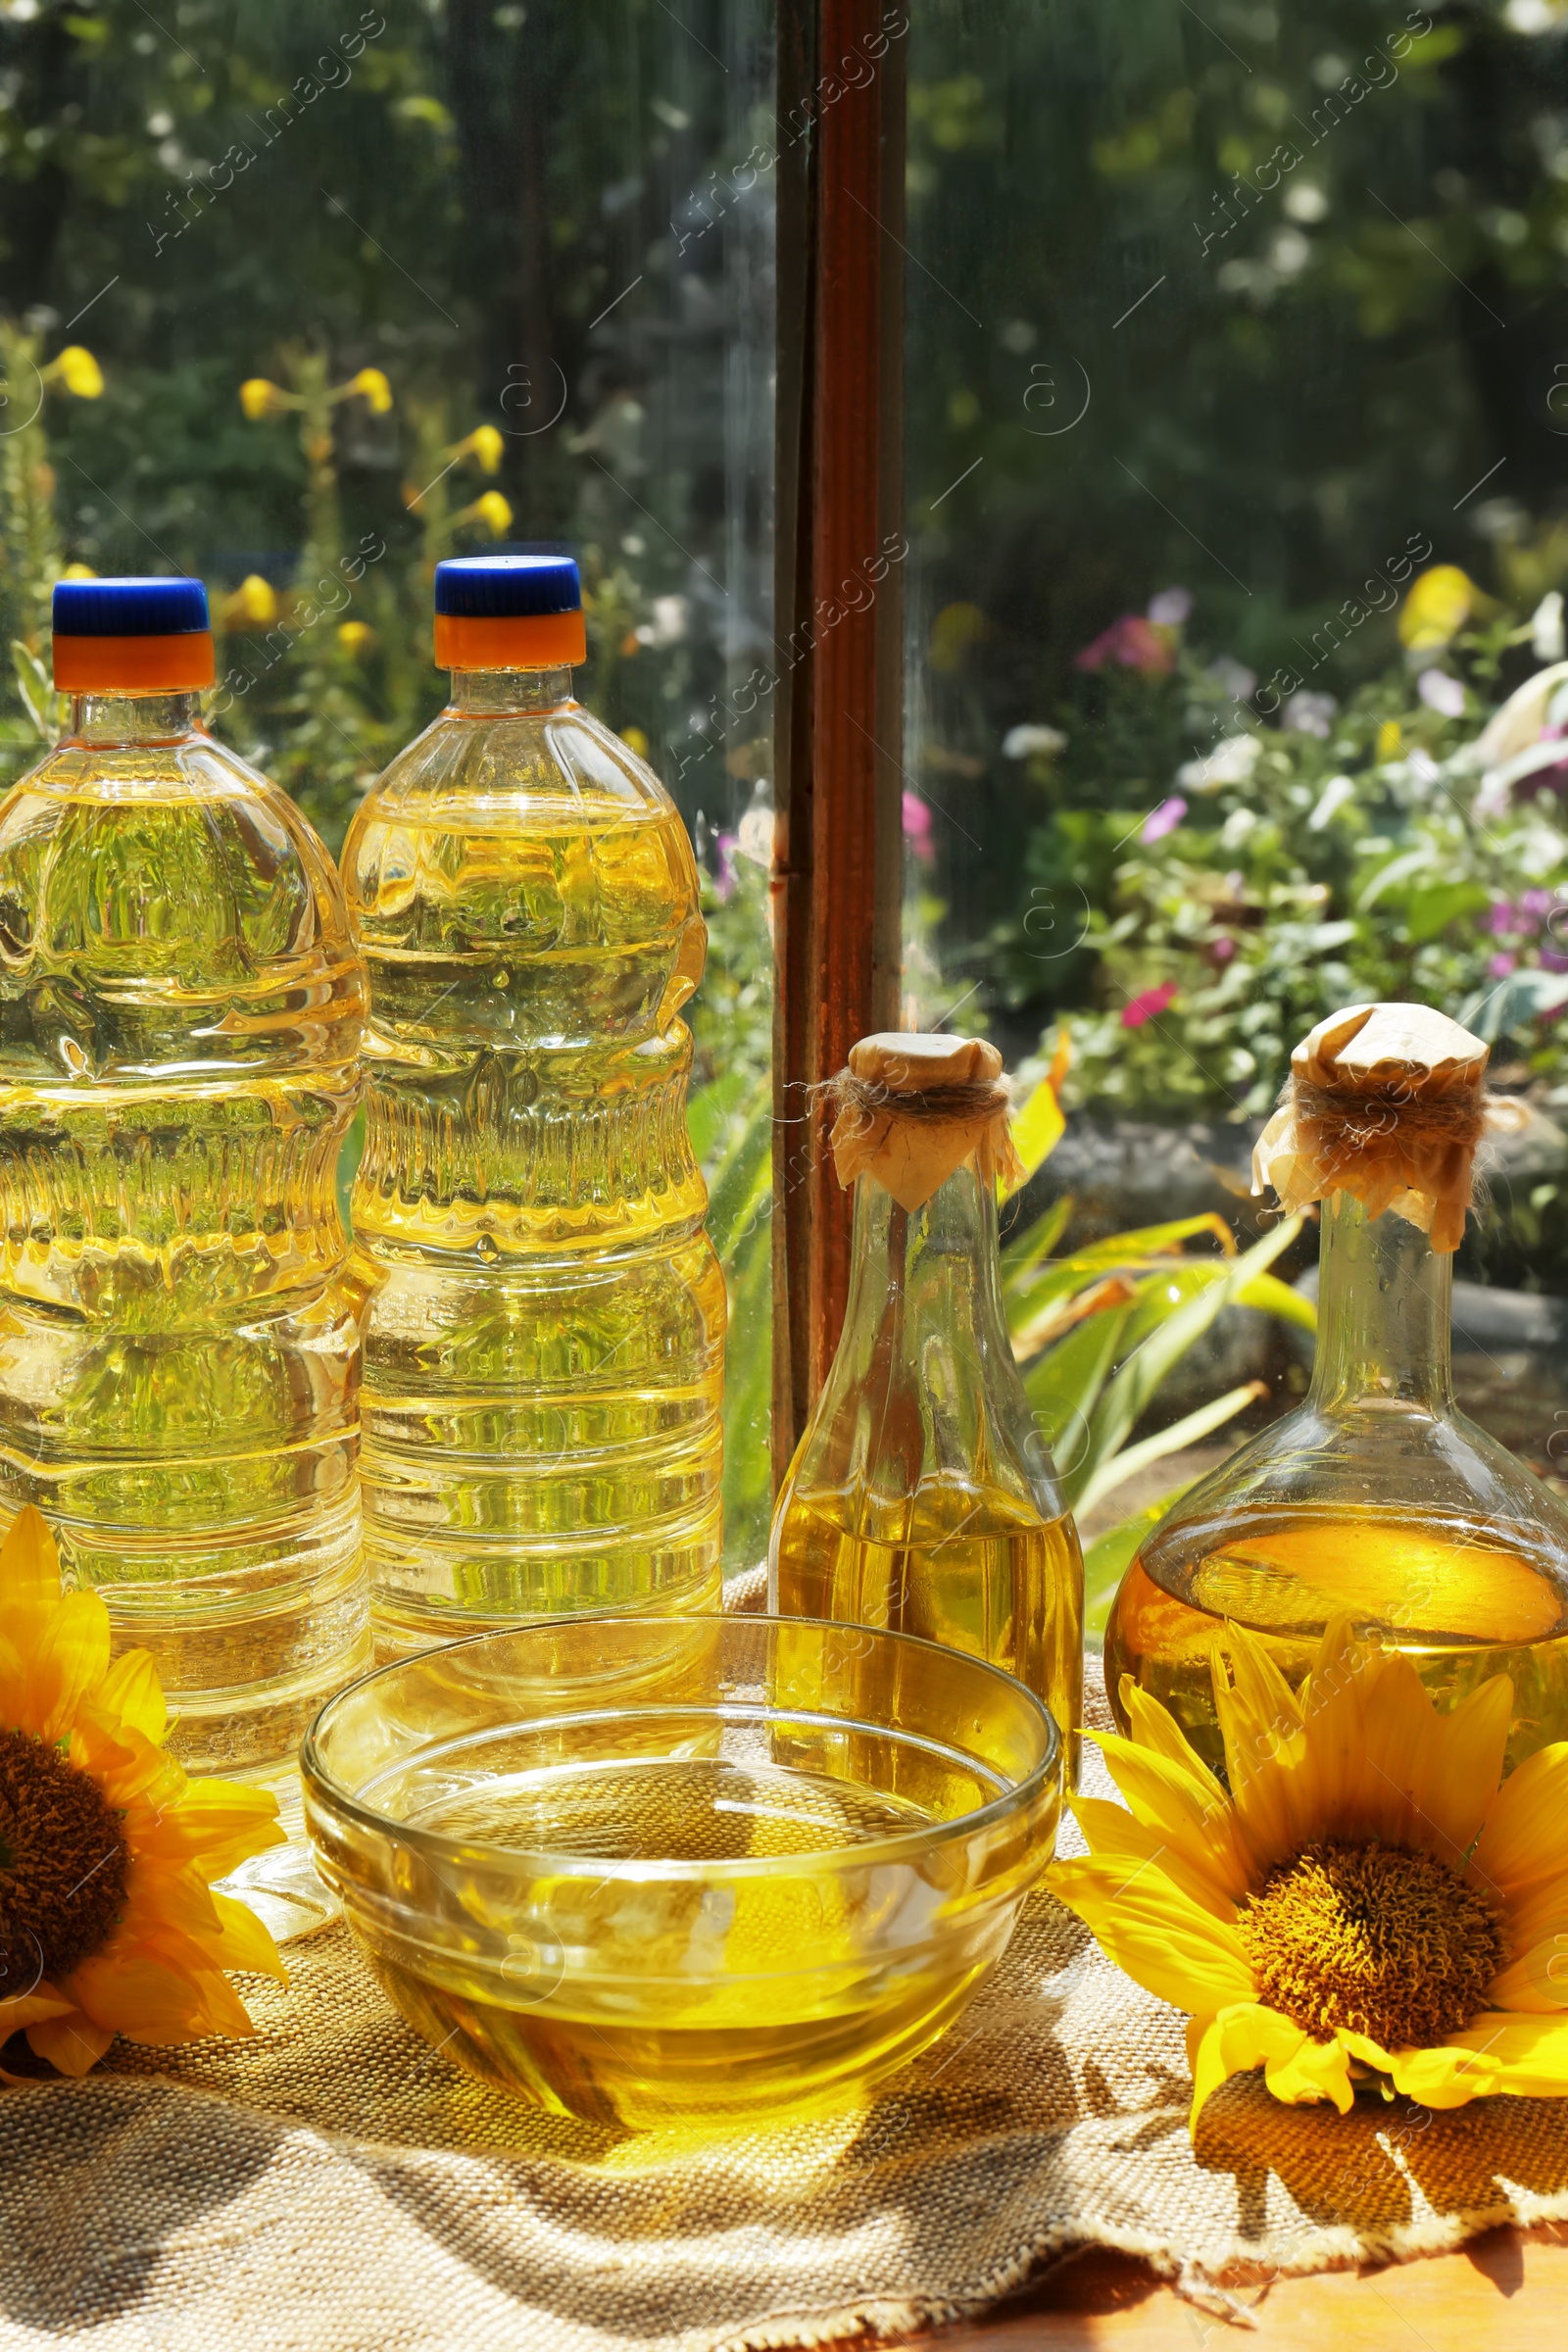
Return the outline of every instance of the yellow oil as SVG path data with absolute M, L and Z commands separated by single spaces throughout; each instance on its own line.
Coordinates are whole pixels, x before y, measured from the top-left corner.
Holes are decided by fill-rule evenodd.
M 748 2122 L 769 2112 L 844 2102 L 906 2062 L 940 2034 L 1004 1944 L 1016 1903 L 1002 1900 L 989 1918 L 970 1887 L 964 1924 L 889 1945 L 886 1929 L 902 1904 L 928 1922 L 942 1891 L 940 1862 L 844 1869 L 847 1850 L 969 1812 L 998 1790 L 956 1754 L 927 1769 L 919 1805 L 865 1780 L 713 1753 L 593 1763 L 497 1781 L 417 1815 L 419 1827 L 479 1845 L 528 1848 L 542 1828 L 551 1846 L 619 1865 L 676 1861 L 710 1866 L 679 1880 L 630 1872 L 539 1879 L 500 1967 L 368 1938 L 370 1957 L 394 2001 L 418 2031 L 460 2066 L 553 2111 L 630 2129 Z M 772 1859 L 778 1870 L 724 1876 L 726 1862 Z M 699 1746 L 717 1747 L 716 1734 L 698 1732 Z
M 924 1479 L 910 1496 L 888 1499 L 864 1493 L 792 1491 L 781 1512 L 774 1537 L 772 1606 L 779 1615 L 854 1622 L 919 1636 L 978 1656 L 1010 1672 L 1048 1704 L 1065 1742 L 1068 1787 L 1077 1787 L 1081 1747 L 1082 1569 L 1077 1534 L 1069 1516 L 1047 1521 L 1018 1495 L 956 1476 Z
M 265 1773 L 288 1763 L 321 1700 L 369 1662 L 356 1473 L 359 1290 L 347 1278 L 334 1172 L 355 1100 L 364 992 L 331 861 L 291 803 L 192 727 L 183 698 L 89 707 L 93 740 L 67 739 L 0 807 L 0 1511 L 36 1502 L 53 1522 L 68 1577 L 104 1594 L 118 1646 L 151 1649 L 176 1721 L 169 1745 L 192 1769 Z
M 366 1148 L 352 1196 L 355 1240 L 371 1293 L 365 1341 L 363 1488 L 368 1560 L 381 1655 L 538 1614 L 625 1607 L 684 1610 L 714 1606 L 719 1594 L 724 1287 L 703 1221 L 707 1196 L 686 1134 L 691 1037 L 679 1013 L 701 976 L 706 939 L 691 850 L 675 808 L 621 743 L 569 703 L 550 715 L 447 713 L 390 768 L 358 816 L 343 855 L 350 908 L 370 980 Z
M 1413 1663 L 1436 1704 L 1450 1706 L 1493 1674 L 1506 1673 L 1515 1683 L 1515 1725 L 1506 1756 L 1510 1768 L 1542 1746 L 1568 1737 L 1568 1615 L 1557 1584 L 1524 1534 L 1497 1523 L 1413 1522 L 1389 1512 L 1238 1513 L 1191 1544 L 1198 1557 L 1175 1573 L 1156 1560 L 1157 1583 L 1140 1556 L 1127 1572 L 1113 1607 L 1105 1639 L 1105 1689 L 1120 1725 L 1127 1728 L 1118 1689 L 1125 1674 L 1170 1707 L 1210 1765 L 1224 1766 L 1212 1696 L 1209 1656 L 1229 1618 L 1260 1636 L 1290 1684 L 1298 1686 L 1309 1667 L 1325 1621 L 1347 1610 Z

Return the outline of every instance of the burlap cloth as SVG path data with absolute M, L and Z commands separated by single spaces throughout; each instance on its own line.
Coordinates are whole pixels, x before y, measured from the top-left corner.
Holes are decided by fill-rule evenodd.
M 1363 2100 L 1350 2117 L 1275 2105 L 1254 2077 L 1231 2082 L 1209 2102 L 1196 2151 L 1189 2145 L 1182 2020 L 1111 1968 L 1073 1916 L 1044 1895 L 1029 1906 L 1004 1963 L 948 2036 L 865 2110 L 696 2148 L 552 2120 L 464 2078 L 403 2024 L 361 1967 L 341 1926 L 289 1949 L 291 1988 L 247 1984 L 258 2038 L 163 2054 L 119 2046 L 85 2082 L 44 2082 L 0 2093 L 0 2344 L 86 2343 L 107 2352 L 205 2352 L 228 2343 L 325 2352 L 578 2352 L 578 2347 L 788 2347 L 910 2328 L 984 2309 L 1074 2248 L 1096 2242 L 1146 2256 L 1204 2304 L 1225 2309 L 1214 2287 L 1453 2245 L 1495 2223 L 1568 2217 L 1568 2103 L 1500 2099 L 1446 2114 Z

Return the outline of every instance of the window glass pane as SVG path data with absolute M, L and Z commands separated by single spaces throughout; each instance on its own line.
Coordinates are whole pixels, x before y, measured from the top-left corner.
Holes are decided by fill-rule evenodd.
M 906 1016 L 989 1029 L 1027 1087 L 1069 1036 L 1073 1120 L 1027 1204 L 1069 1191 L 1078 1233 L 1213 1211 L 1244 1240 L 1260 1230 L 1247 1194 L 1250 1144 L 1309 1025 L 1346 1002 L 1422 998 L 1494 1041 L 1494 1080 L 1532 1103 L 1461 1253 L 1456 1344 L 1460 1401 L 1548 1474 L 1568 1420 L 1561 1295 L 1568 1289 L 1568 900 L 1558 682 L 1568 553 L 1560 481 L 1568 418 L 1568 59 L 1556 7 L 1519 0 L 1458 12 L 1309 0 L 1288 9 L 1247 0 L 917 0 L 911 10 L 908 170 Z M 1232 1313 L 1182 1362 L 1143 1429 L 1261 1379 L 1269 1396 L 1203 1436 L 1181 1475 L 1301 1393 L 1310 1341 L 1288 1321 Z M 1475 751 L 1493 712 L 1533 679 L 1540 690 Z M 1310 1228 L 1276 1270 L 1310 1280 Z
M 46 677 L 48 586 L 70 561 L 100 571 L 187 570 L 208 578 L 220 637 L 218 730 L 296 795 L 335 851 L 365 787 L 444 698 L 429 657 L 429 567 L 440 554 L 560 543 L 579 555 L 589 605 L 590 660 L 578 691 L 669 783 L 698 846 L 711 931 L 708 979 L 690 1014 L 699 1044 L 691 1111 L 732 1296 L 726 1533 L 736 1565 L 760 1556 L 767 1501 L 769 968 L 765 880 L 771 761 L 763 718 L 726 722 L 728 678 L 748 671 L 770 626 L 772 280 L 770 190 L 744 162 L 770 117 L 773 33 L 765 0 L 692 0 L 676 14 L 650 0 L 398 0 L 332 13 L 310 0 L 172 0 L 158 11 L 19 4 L 0 14 L 0 282 L 7 404 L 0 416 L 0 603 L 19 655 L 0 732 L 9 775 L 22 772 L 54 715 Z

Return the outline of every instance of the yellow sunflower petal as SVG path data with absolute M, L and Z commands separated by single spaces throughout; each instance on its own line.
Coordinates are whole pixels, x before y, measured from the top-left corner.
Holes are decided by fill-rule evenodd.
M 1193 1748 L 1172 1712 L 1126 1674 L 1121 1677 L 1120 1696 L 1129 1718 L 1133 1742 L 1158 1755 L 1185 1773 L 1195 1786 L 1196 1794 L 1208 1803 L 1223 1805 L 1228 1801 L 1218 1780 Z
M 62 1598 L 57 1549 L 47 1523 L 35 1506 L 26 1505 L 16 1515 L 0 1546 L 0 1608 L 3 1612 L 8 1639 L 17 1651 L 24 1671 L 31 1671 L 39 1661 L 40 1649 Z
M 1188 2034 L 1189 2060 L 1194 2074 L 1195 2093 L 1189 2128 L 1195 2130 L 1202 2105 L 1223 2081 L 1236 2074 L 1263 2067 L 1266 2087 L 1273 2096 L 1288 2104 L 1334 2103 L 1341 2114 L 1348 2112 L 1354 2097 L 1348 2054 L 1334 2042 L 1318 2043 L 1303 2030 L 1264 2004 L 1249 2002 L 1232 2005 L 1211 2019 L 1191 2021 Z
M 1373 1645 L 1355 1637 L 1351 1617 L 1343 1613 L 1326 1626 L 1318 1657 L 1300 1690 L 1303 1726 L 1312 1761 L 1321 1836 L 1365 1838 L 1377 1835 L 1376 1822 L 1368 1816 L 1368 1786 L 1365 1768 L 1365 1710 L 1379 1655 Z M 1381 1791 L 1371 1791 L 1375 1806 Z
M 1434 1781 L 1439 1750 L 1438 1715 L 1409 1658 L 1384 1655 L 1372 1671 L 1365 1708 L 1362 1773 L 1367 1806 L 1355 1835 L 1398 1845 L 1423 1842 L 1418 1832 L 1427 1794 Z
M 1492 2010 L 1545 2015 L 1568 2009 L 1568 1888 L 1553 1889 L 1555 1900 L 1527 1943 L 1509 1942 L 1514 1956 L 1488 1988 L 1487 1997 Z
M 277 1820 L 277 1801 L 270 1791 L 227 1782 L 198 1780 L 187 1783 L 177 1804 L 169 1807 L 141 1842 L 140 1851 L 174 1862 L 189 1862 L 208 1880 L 224 1877 L 242 1861 L 286 1839 Z
M 1503 1897 L 1543 1881 L 1568 1876 L 1568 1742 L 1559 1742 L 1537 1751 L 1511 1773 L 1494 1795 L 1480 1838 L 1475 1847 L 1467 1876 Z
M 214 1950 L 220 1965 L 226 1970 L 268 1974 L 286 1986 L 289 1979 L 272 1937 L 257 1916 L 244 1904 L 219 1893 L 212 1896 L 222 1928 L 222 1937 Z
M 1389 2075 L 1396 2089 L 1437 2110 L 1469 2104 L 1474 2098 L 1501 2093 L 1529 2096 L 1559 2095 L 1568 2090 L 1568 2022 L 1558 2017 L 1515 2016 L 1493 2010 L 1479 2015 L 1468 2027 L 1431 2047 L 1389 2053 L 1365 2036 L 1341 2032 L 1340 2037 L 1354 2054 Z
M 1079 1797 L 1068 1802 L 1096 1860 L 1125 1864 L 1129 1875 L 1145 1867 L 1155 1867 L 1204 1912 L 1229 1924 L 1235 1921 L 1237 1905 L 1209 1871 L 1192 1866 L 1177 1853 L 1160 1831 L 1135 1819 L 1124 1806 L 1105 1800 Z
M 1210 2012 L 1255 1997 L 1255 1984 L 1237 1932 L 1191 1901 L 1155 1867 L 1143 1867 L 1133 1876 L 1126 1865 L 1090 1859 L 1060 1860 L 1047 1871 L 1047 1885 L 1084 1920 L 1107 1955 L 1145 1988 L 1186 2012 Z
M 73 2001 L 44 1982 L 31 1991 L 0 2002 L 0 2046 L 15 2034 L 24 2031 L 37 2021 L 69 2015 L 74 2007 Z
M 1208 1801 L 1199 1781 L 1179 1762 L 1109 1735 L 1099 1735 L 1099 1743 L 1110 1776 L 1137 1820 L 1159 1832 L 1188 1866 L 1201 1873 L 1236 1900 L 1254 1881 L 1250 1859 L 1238 1840 L 1233 1810 L 1216 1788 L 1217 1803 Z
M 1224 1641 L 1215 1645 L 1211 1667 L 1217 1718 L 1223 1739 L 1232 1802 L 1242 1838 L 1252 1859 L 1253 1877 L 1299 1850 L 1312 1837 L 1311 1780 L 1299 1702 L 1260 1644 L 1242 1628 L 1227 1623 Z
M 77 1966 L 68 1987 L 90 2020 L 101 2028 L 124 2034 L 128 2039 L 158 2046 L 172 2046 L 213 2034 L 249 2034 L 254 2029 L 224 1977 L 215 1972 L 184 1973 L 165 1946 L 124 1953 L 112 1945 Z
M 97 1781 L 108 1801 L 125 1816 L 126 1837 L 134 1848 L 141 1831 L 183 1799 L 187 1782 L 180 1766 L 132 1727 L 115 1719 L 112 1729 L 90 1700 L 79 1709 L 70 1737 L 70 1760 Z
M 1265 2066 L 1265 2082 L 1270 2093 L 1287 2104 L 1332 2102 L 1342 2115 L 1349 2112 L 1354 2099 L 1349 2054 L 1337 2038 L 1320 2043 L 1304 2034 L 1298 2048 Z
M 80 2079 L 103 2057 L 114 2037 L 111 2031 L 93 2024 L 79 2009 L 73 2009 L 70 2014 L 33 2024 L 27 2028 L 27 2040 L 34 2053 L 54 2066 L 60 2074 Z
M 1497 1675 L 1483 1683 L 1450 1711 L 1437 1715 L 1436 1752 L 1432 1757 L 1428 1782 L 1419 1793 L 1420 1841 L 1452 1863 L 1474 1845 L 1499 1784 L 1513 1710 L 1513 1684 L 1507 1675 Z
M 94 1695 L 97 1706 L 105 1715 L 116 1716 L 154 1745 L 161 1745 L 168 1729 L 168 1713 L 155 1663 L 148 1650 L 135 1649 L 124 1652 L 111 1667 L 101 1690 Z
M 42 1703 L 39 1736 L 50 1743 L 68 1735 L 81 1702 L 99 1689 L 109 1666 L 111 1634 L 107 1608 L 101 1596 L 95 1592 L 74 1592 L 63 1594 L 40 1647 L 35 1674 Z

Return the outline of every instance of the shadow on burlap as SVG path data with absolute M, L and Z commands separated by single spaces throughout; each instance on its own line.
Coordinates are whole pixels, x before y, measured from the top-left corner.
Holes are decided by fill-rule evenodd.
M 1348 2117 L 1276 2105 L 1255 2077 L 1231 2082 L 1210 2102 L 1196 2150 L 1189 2144 L 1183 2021 L 1111 1968 L 1073 1917 L 1044 1894 L 1030 1903 L 1004 1960 L 950 2034 L 868 2107 L 701 2147 L 553 2120 L 471 2082 L 413 2035 L 371 1982 L 341 1926 L 288 1949 L 291 1988 L 248 1983 L 257 2039 L 162 2054 L 117 2046 L 104 2070 L 83 2083 L 42 2082 L 4 2092 L 0 2181 L 0 2343 L 87 2340 L 103 2352 L 206 2352 L 223 2340 L 334 2352 L 558 2352 L 813 2345 L 866 2330 L 899 2331 L 983 2310 L 1074 2247 L 1100 2243 L 1145 2256 L 1204 2302 L 1215 2285 L 1438 2250 L 1501 2222 L 1568 2218 L 1568 2103 L 1498 2099 L 1446 2115 L 1368 2098 Z

